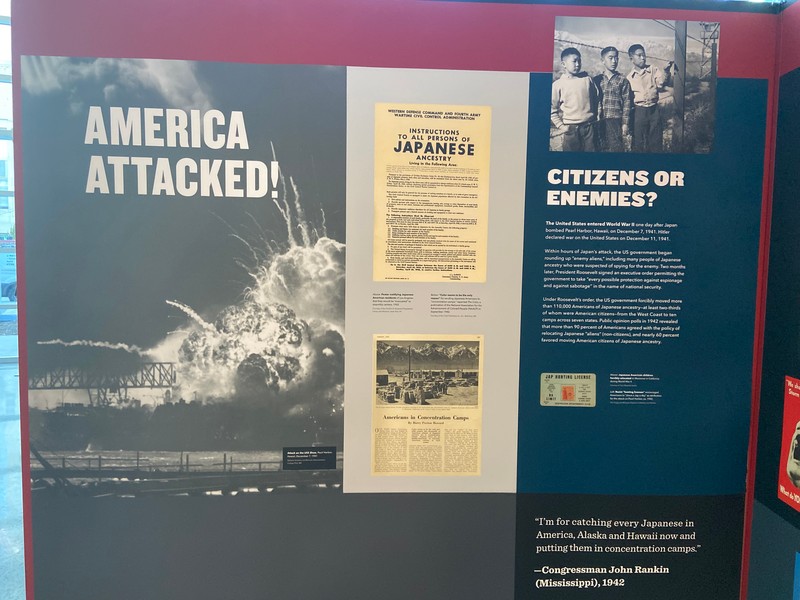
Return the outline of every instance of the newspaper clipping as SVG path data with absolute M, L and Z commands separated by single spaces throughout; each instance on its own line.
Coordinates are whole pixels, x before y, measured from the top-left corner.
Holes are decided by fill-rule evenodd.
M 491 108 L 487 106 L 468 106 L 377 103 L 375 111 L 375 211 L 373 276 L 376 281 L 440 282 L 445 281 L 485 282 L 491 124 Z
M 480 475 L 482 394 L 483 335 L 374 335 L 374 372 L 375 390 L 373 412 L 372 475 Z

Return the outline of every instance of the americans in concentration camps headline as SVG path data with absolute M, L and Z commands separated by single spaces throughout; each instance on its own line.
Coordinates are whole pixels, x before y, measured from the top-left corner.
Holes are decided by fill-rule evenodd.
M 548 189 L 546 198 L 547 206 L 619 207 L 652 207 L 658 196 L 656 191 L 639 189 L 654 186 L 658 188 L 671 187 L 684 187 L 685 176 L 683 171 L 668 171 L 662 170 L 651 173 L 645 170 L 606 170 L 560 169 L 555 168 L 548 171 L 547 177 L 549 185 L 558 186 L 577 186 L 615 188 L 638 188 L 632 190 L 626 189 Z
M 163 157 L 122 155 L 115 153 L 90 155 L 85 193 L 150 195 L 243 198 L 263 198 L 270 192 L 272 198 L 278 198 L 279 164 L 275 159 L 268 163 L 258 160 L 204 157 Z M 207 110 L 145 107 L 112 107 L 89 106 L 84 145 L 105 147 L 183 148 L 215 151 L 250 150 L 243 111 L 226 112 L 212 108 Z

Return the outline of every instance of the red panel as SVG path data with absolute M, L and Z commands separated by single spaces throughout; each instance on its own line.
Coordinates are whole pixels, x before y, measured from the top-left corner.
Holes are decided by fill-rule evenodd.
M 780 30 L 781 34 L 780 45 L 780 69 L 779 74 L 782 75 L 800 67 L 800 3 L 795 2 L 784 10 L 780 16 Z
M 235 3 L 208 2 L 201 8 L 196 0 L 143 0 L 133 3 L 116 3 L 103 0 L 43 0 L 15 4 L 13 14 L 18 54 L 168 58 L 246 62 L 297 63 L 397 67 L 548 72 L 552 67 L 553 32 L 555 16 L 579 16 L 674 19 L 721 22 L 719 73 L 721 77 L 769 78 L 774 60 L 778 17 L 770 14 L 541 5 L 461 3 L 402 0 L 294 0 L 287 2 L 240 1 Z

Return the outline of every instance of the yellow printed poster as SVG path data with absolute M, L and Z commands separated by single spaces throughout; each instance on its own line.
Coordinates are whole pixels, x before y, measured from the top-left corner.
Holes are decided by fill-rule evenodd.
M 373 277 L 375 281 L 443 282 L 486 282 L 491 120 L 491 108 L 487 106 L 376 103 L 375 108 L 375 207 Z
M 374 336 L 374 381 L 371 475 L 461 476 L 480 475 L 481 456 L 483 365 L 483 335 L 424 335 L 394 334 Z

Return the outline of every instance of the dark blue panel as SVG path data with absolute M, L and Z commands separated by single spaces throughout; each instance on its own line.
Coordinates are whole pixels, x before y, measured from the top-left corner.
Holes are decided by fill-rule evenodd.
M 554 153 L 548 151 L 551 74 L 531 75 L 526 208 L 520 402 L 518 490 L 522 492 L 646 494 L 730 494 L 743 492 L 749 422 L 754 312 L 768 83 L 762 80 L 719 80 L 717 97 L 715 149 L 707 155 L 662 155 Z M 544 249 L 555 243 L 544 239 L 544 221 L 559 219 L 586 221 L 655 221 L 680 224 L 667 248 L 682 258 L 687 270 L 684 284 L 652 296 L 682 298 L 681 337 L 657 347 L 596 344 L 545 344 L 540 341 L 542 297 L 556 295 L 542 286 Z M 548 207 L 546 203 L 547 174 L 551 168 L 594 169 L 676 170 L 685 172 L 684 188 L 656 188 L 659 197 L 651 208 Z M 585 372 L 597 374 L 597 406 L 593 408 L 541 407 L 538 376 L 543 372 Z M 661 378 L 658 387 L 664 396 L 653 406 L 611 405 L 609 401 L 609 373 L 651 373 Z M 601 292 L 560 290 L 559 296 L 590 297 Z M 643 242 L 632 242 L 621 247 L 644 249 L 664 248 Z
M 748 582 L 748 598 L 752 600 L 785 599 L 793 598 L 792 591 L 794 586 L 796 558 L 797 553 L 800 549 L 800 531 L 760 503 L 755 502 L 753 513 Z
M 783 76 L 780 81 L 777 133 L 766 312 L 757 458 L 756 499 L 800 528 L 800 515 L 777 498 L 778 471 L 786 458 L 780 457 L 783 413 L 784 379 L 786 375 L 800 378 L 800 213 L 798 209 L 797 192 L 800 187 L 800 172 L 797 167 L 800 156 L 800 114 L 796 102 L 800 96 L 800 68 Z
M 517 501 L 516 600 L 675 600 L 738 600 L 740 575 L 743 514 L 743 496 L 651 496 L 647 497 L 580 495 L 538 495 L 520 494 Z M 657 568 L 648 574 L 646 568 Z

